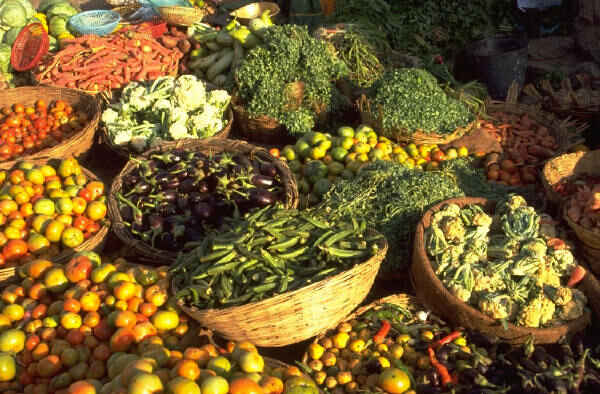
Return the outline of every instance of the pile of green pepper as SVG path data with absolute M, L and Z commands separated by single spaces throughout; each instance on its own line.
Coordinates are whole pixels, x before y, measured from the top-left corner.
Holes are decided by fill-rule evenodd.
M 370 258 L 378 252 L 383 236 L 368 233 L 365 221 L 336 221 L 316 212 L 291 210 L 273 206 L 248 214 L 242 219 L 229 219 L 224 227 L 202 240 L 191 252 L 181 256 L 170 269 L 177 292 L 176 298 L 184 300 L 186 304 L 201 308 L 228 307 L 262 300 L 288 291 L 292 291 L 332 276 Z

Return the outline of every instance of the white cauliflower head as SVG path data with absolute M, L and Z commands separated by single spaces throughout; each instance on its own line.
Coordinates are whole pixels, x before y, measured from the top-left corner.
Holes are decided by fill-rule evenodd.
M 176 104 L 183 109 L 189 112 L 195 111 L 203 106 L 206 101 L 206 91 L 204 83 L 195 76 L 193 75 L 182 75 L 175 80 L 175 82 L 173 94 Z

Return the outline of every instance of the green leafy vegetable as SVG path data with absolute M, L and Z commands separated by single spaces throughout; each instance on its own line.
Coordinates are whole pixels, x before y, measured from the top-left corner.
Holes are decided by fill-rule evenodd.
M 344 63 L 338 59 L 325 42 L 310 36 L 306 27 L 287 25 L 283 26 L 274 26 L 263 32 L 265 44 L 250 50 L 235 74 L 235 78 L 240 96 L 252 116 L 269 116 L 279 121 L 293 134 L 302 134 L 312 130 L 319 112 L 332 110 L 335 81 L 348 74 Z M 287 93 L 289 84 L 302 81 L 304 88 L 300 103 L 295 103 Z

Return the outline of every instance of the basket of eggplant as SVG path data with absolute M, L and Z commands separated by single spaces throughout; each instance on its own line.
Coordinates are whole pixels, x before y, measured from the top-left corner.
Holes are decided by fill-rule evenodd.
M 139 156 L 131 158 L 114 181 L 108 199 L 108 208 L 114 231 L 118 238 L 129 247 L 140 262 L 151 264 L 171 264 L 176 258 L 178 253 L 191 248 L 209 232 L 219 228 L 226 217 L 235 217 L 265 206 L 280 203 L 289 208 L 295 208 L 298 203 L 298 189 L 292 174 L 287 165 L 269 154 L 265 149 L 241 141 L 211 138 L 202 140 L 188 139 L 166 143 Z

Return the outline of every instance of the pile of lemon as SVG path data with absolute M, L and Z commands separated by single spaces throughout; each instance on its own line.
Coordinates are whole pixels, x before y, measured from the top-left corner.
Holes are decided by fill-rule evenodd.
M 444 152 L 437 145 L 427 144 L 420 145 L 410 144 L 404 146 L 395 143 L 383 136 L 379 136 L 370 126 L 362 125 L 355 129 L 349 126 L 339 127 L 336 137 L 328 133 L 314 132 L 307 133 L 293 145 L 287 145 L 280 151 L 280 158 L 287 160 L 289 166 L 296 178 L 301 199 L 301 206 L 310 206 L 319 202 L 324 194 L 330 189 L 331 185 L 341 179 L 352 179 L 365 164 L 379 160 L 394 161 L 412 169 L 423 170 L 434 170 L 438 168 L 440 162 L 470 155 L 466 147 L 451 148 Z

